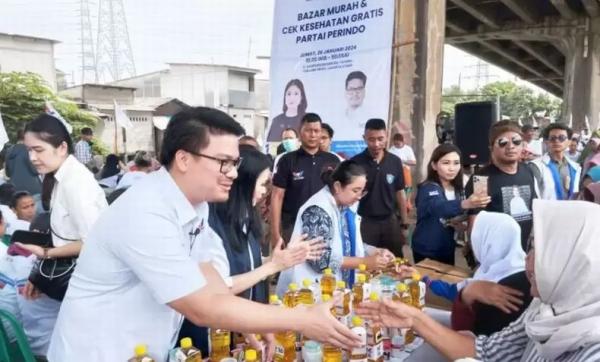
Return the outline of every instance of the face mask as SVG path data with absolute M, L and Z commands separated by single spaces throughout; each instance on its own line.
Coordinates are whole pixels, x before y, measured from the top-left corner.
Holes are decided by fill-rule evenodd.
M 282 144 L 286 152 L 289 152 L 294 151 L 298 148 L 297 139 L 286 139 L 282 141 Z

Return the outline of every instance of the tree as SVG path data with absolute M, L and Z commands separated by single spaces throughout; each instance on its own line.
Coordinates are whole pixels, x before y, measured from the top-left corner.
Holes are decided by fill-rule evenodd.
M 537 94 L 529 87 L 523 85 L 519 85 L 511 81 L 504 81 L 490 83 L 479 89 L 463 91 L 457 86 L 453 86 L 444 90 L 443 93 L 442 110 L 452 114 L 454 113 L 454 107 L 456 103 L 491 100 L 495 102 L 499 94 L 500 102 L 501 114 L 509 117 L 514 120 L 523 119 L 528 119 L 536 112 L 545 111 L 548 117 L 555 118 L 559 116 L 561 107 L 561 100 L 544 93 Z
M 83 127 L 95 128 L 98 118 L 92 114 L 78 108 L 77 104 L 66 99 L 57 97 L 42 78 L 37 74 L 29 72 L 25 73 L 19 72 L 12 72 L 8 73 L 0 73 L 0 109 L 6 130 L 12 142 L 16 141 L 16 135 L 18 130 L 23 128 L 26 123 L 45 111 L 45 102 L 50 100 L 56 109 L 73 127 L 73 134 L 77 135 Z M 106 154 L 108 150 L 98 139 L 94 143 L 94 152 L 98 154 Z

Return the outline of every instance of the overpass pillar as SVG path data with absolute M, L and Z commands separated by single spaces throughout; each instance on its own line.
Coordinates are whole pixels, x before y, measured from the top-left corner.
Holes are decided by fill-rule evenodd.
M 436 117 L 441 108 L 442 79 L 443 75 L 443 57 L 445 30 L 445 20 L 446 0 L 398 0 L 396 4 L 396 14 L 393 79 L 392 83 L 393 95 L 391 108 L 392 134 L 399 132 L 403 134 L 406 142 L 412 146 L 415 152 L 418 167 L 415 171 L 415 182 L 422 180 L 426 176 L 427 162 L 433 150 L 438 145 L 435 130 Z
M 600 108 L 600 34 L 600 18 L 590 18 L 585 28 L 574 35 L 562 39 L 562 49 L 565 55 L 565 69 L 563 103 L 563 121 L 568 122 L 571 114 L 573 118 L 573 129 L 578 131 L 586 127 L 585 120 L 586 115 L 589 120 L 589 125 L 592 131 L 598 128 Z

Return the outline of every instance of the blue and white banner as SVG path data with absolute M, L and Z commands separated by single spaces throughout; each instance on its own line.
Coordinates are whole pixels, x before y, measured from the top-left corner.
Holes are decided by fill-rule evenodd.
M 371 118 L 381 118 L 387 121 L 389 106 L 394 13 L 394 0 L 364 0 L 352 1 L 330 0 L 276 0 L 275 4 L 271 67 L 271 93 L 270 120 L 266 138 L 267 142 L 280 142 L 282 132 L 287 128 L 299 129 L 300 120 L 305 113 L 315 112 L 334 129 L 333 151 L 352 156 L 364 148 L 362 137 L 366 121 Z

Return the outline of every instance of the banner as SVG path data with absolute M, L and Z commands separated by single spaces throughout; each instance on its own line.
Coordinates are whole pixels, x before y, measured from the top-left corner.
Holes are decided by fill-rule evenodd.
M 300 120 L 305 113 L 312 112 L 319 114 L 324 122 L 329 124 L 334 130 L 332 150 L 350 156 L 362 151 L 364 144 L 362 137 L 366 121 L 371 118 L 388 119 L 394 15 L 394 0 L 367 0 L 351 1 L 329 0 L 276 0 L 275 5 L 270 81 L 271 86 L 270 120 L 266 138 L 267 142 L 280 142 L 282 131 L 289 127 L 299 130 Z

